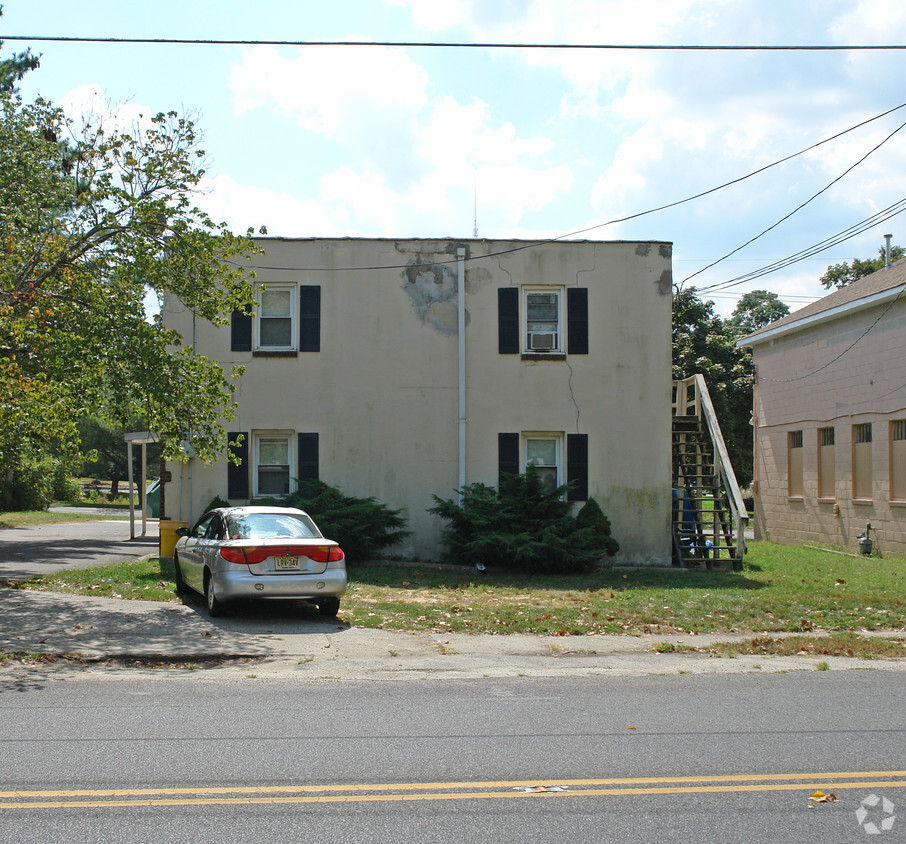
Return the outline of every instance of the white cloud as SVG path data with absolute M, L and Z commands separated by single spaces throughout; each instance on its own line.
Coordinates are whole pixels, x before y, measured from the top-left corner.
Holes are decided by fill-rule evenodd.
M 80 85 L 70 91 L 61 99 L 60 106 L 71 121 L 77 131 L 89 124 L 95 128 L 101 126 L 122 131 L 132 127 L 137 124 L 146 130 L 151 124 L 151 118 L 155 112 L 150 108 L 129 102 L 112 104 L 108 101 L 101 85 L 88 83 Z
M 232 71 L 231 84 L 237 116 L 254 112 L 259 122 L 275 111 L 282 119 L 294 120 L 305 131 L 330 138 L 342 152 L 343 164 L 323 173 L 318 186 L 318 201 L 331 219 L 347 227 L 347 233 L 388 235 L 412 227 L 412 220 L 436 232 L 448 232 L 452 220 L 467 221 L 476 187 L 488 217 L 504 225 L 516 224 L 527 211 L 536 211 L 571 188 L 574 179 L 567 164 L 549 162 L 554 143 L 544 136 L 521 137 L 510 121 L 495 121 L 489 105 L 475 97 L 463 104 L 450 95 L 432 96 L 427 71 L 398 49 L 304 51 L 290 60 L 269 47 L 247 51 Z M 349 65 L 352 57 L 367 57 L 367 64 Z
M 250 227 L 266 226 L 270 236 L 335 236 L 347 233 L 342 225 L 338 225 L 321 203 L 313 200 L 303 199 L 280 192 L 237 183 L 230 175 L 223 174 L 203 180 L 200 194 L 195 197 L 196 203 L 216 222 L 225 221 L 233 232 L 243 232 Z

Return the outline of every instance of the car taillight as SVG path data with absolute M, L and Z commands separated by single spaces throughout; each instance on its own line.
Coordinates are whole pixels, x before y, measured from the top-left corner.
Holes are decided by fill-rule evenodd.
M 280 552 L 266 547 L 233 547 L 229 548 L 221 548 L 220 555 L 229 562 L 242 565 L 254 565 L 260 563 L 269 556 Z
M 307 557 L 316 562 L 326 563 L 344 560 L 344 553 L 339 546 L 251 546 L 249 547 L 229 547 L 220 549 L 220 555 L 226 560 L 231 563 L 243 565 L 255 565 L 260 563 L 270 556 L 290 556 Z
M 344 558 L 344 554 L 339 546 L 291 546 L 286 549 L 286 555 L 305 556 L 316 562 L 325 563 L 339 561 Z

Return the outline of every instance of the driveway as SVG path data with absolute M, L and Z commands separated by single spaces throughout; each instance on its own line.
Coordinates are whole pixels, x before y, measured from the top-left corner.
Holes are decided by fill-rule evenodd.
M 149 522 L 147 536 L 130 539 L 129 520 L 111 520 L 42 525 L 0 530 L 0 583 L 7 583 L 67 570 L 86 568 L 137 559 L 158 552 L 158 522 Z

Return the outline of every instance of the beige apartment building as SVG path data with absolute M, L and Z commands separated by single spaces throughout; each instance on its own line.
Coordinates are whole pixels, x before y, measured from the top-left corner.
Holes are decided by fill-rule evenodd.
M 622 561 L 670 565 L 671 467 L 671 244 L 659 242 L 548 242 L 430 239 L 258 239 L 266 254 L 253 259 L 259 302 L 255 317 L 235 313 L 232 326 L 216 327 L 197 318 L 177 300 L 165 303 L 165 320 L 204 356 L 246 369 L 237 386 L 238 413 L 228 427 L 243 465 L 171 463 L 166 495 L 168 517 L 192 523 L 216 495 L 238 505 L 260 496 L 291 492 L 300 478 L 318 477 L 351 495 L 370 496 L 404 512 L 413 535 L 396 553 L 420 560 L 439 559 L 442 522 L 428 511 L 435 495 L 451 499 L 465 483 L 497 484 L 501 473 L 523 471 L 530 462 L 555 484 L 570 483 L 575 506 L 594 496 L 612 522 Z
M 819 543 L 858 551 L 868 523 L 874 552 L 906 555 L 906 297 L 906 260 L 880 270 L 740 340 L 740 344 L 751 347 L 756 371 L 754 406 L 755 465 L 755 536 L 781 543 Z

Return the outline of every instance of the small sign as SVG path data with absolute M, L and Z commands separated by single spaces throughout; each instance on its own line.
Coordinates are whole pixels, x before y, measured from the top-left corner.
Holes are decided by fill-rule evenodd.
M 172 481 L 172 473 L 168 470 L 160 473 L 159 479 L 161 483 L 168 483 Z

